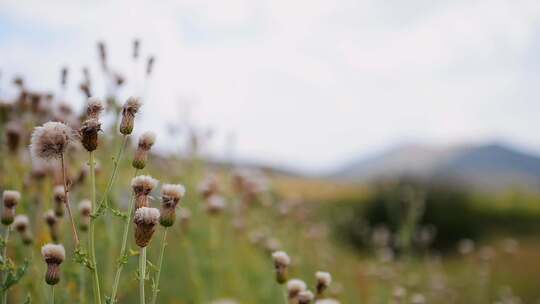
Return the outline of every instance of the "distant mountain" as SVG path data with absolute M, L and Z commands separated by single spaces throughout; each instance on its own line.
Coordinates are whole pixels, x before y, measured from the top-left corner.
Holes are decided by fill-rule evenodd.
M 402 176 L 409 176 L 426 179 L 433 179 L 458 181 L 474 187 L 486 189 L 515 187 L 540 190 L 540 157 L 522 152 L 503 144 L 495 143 L 483 145 L 468 145 L 449 147 L 438 147 L 415 144 L 401 145 L 388 150 L 378 155 L 350 163 L 334 173 L 333 177 L 351 180 L 366 181 L 383 178 L 394 178 Z

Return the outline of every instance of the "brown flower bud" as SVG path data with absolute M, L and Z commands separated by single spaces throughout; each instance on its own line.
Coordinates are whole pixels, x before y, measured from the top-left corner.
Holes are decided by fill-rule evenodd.
M 134 126 L 134 119 L 136 114 L 141 106 L 141 102 L 139 98 L 135 97 L 130 97 L 123 106 L 122 111 L 122 118 L 120 124 L 120 132 L 125 135 L 128 135 L 132 133 Z
M 15 229 L 20 235 L 24 245 L 29 245 L 33 242 L 33 238 L 31 232 L 29 228 L 29 220 L 27 216 L 25 215 L 17 215 L 14 220 L 13 225 Z
M 290 257 L 283 251 L 277 251 L 272 254 L 272 256 L 276 273 L 276 281 L 280 284 L 282 284 L 286 282 L 288 278 L 288 267 L 290 264 Z
M 42 256 L 47 264 L 47 269 L 46 273 L 45 278 L 46 283 L 50 285 L 56 285 L 60 280 L 60 264 L 64 261 L 65 257 L 65 250 L 62 245 L 50 244 L 45 244 L 41 250 Z
M 135 232 L 135 241 L 138 246 L 142 248 L 147 246 L 151 239 L 155 231 L 155 227 L 159 220 L 160 215 L 159 210 L 155 208 L 142 207 L 137 209 L 134 216 Z
M 132 164 L 134 168 L 139 169 L 144 169 L 148 157 L 148 153 L 155 142 L 155 134 L 151 132 L 145 132 L 140 138 L 138 144 L 137 150 L 136 150 Z
M 158 181 L 150 176 L 141 175 L 132 179 L 131 185 L 134 193 L 135 199 L 135 205 L 137 209 L 143 207 L 149 207 L 149 195 L 153 189 L 157 186 Z
M 0 218 L 2 224 L 7 226 L 13 223 L 15 216 L 15 208 L 20 200 L 20 193 L 17 191 L 7 190 L 3 192 L 3 207 L 2 212 Z
M 83 122 L 83 126 L 79 129 L 79 133 L 83 147 L 90 152 L 96 150 L 98 145 L 98 133 L 101 129 L 101 124 L 98 119 L 90 118 Z
M 160 224 L 165 227 L 169 227 L 173 225 L 176 218 L 176 207 L 185 193 L 185 187 L 179 184 L 178 185 L 166 184 L 162 188 L 161 195 L 162 193 L 162 202 L 160 208 Z

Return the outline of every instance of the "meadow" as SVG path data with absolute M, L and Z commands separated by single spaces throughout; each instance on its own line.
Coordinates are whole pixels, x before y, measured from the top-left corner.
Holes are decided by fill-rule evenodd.
M 37 93 L 26 87 L 23 77 L 14 77 L 12 85 L 18 88 L 18 97 L 0 102 L 0 186 L 3 191 L 1 259 L 2 303 L 320 303 L 534 303 L 540 299 L 536 286 L 540 275 L 540 244 L 535 238 L 540 217 L 537 195 L 517 192 L 483 194 L 433 190 L 425 185 L 391 184 L 382 190 L 377 186 L 287 175 L 279 172 L 208 162 L 198 152 L 203 141 L 198 130 L 188 130 L 193 138 L 187 153 L 180 155 L 160 155 L 151 151 L 156 137 L 151 130 L 139 130 L 140 107 L 152 107 L 152 101 L 137 97 L 121 100 L 114 94 L 127 80 L 110 71 L 105 44 L 98 44 L 103 76 L 111 88 L 105 96 L 94 96 L 89 76 L 79 86 L 84 103 L 83 111 L 76 111 L 74 105 L 60 98 L 62 93 Z M 149 56 L 144 73 L 146 80 L 151 78 L 154 58 Z M 68 69 L 61 71 L 61 87 L 68 86 Z M 133 60 L 141 60 L 136 42 L 134 46 Z M 389 205 L 393 215 L 387 215 L 380 207 Z M 113 121 L 110 125 L 101 124 L 104 116 Z

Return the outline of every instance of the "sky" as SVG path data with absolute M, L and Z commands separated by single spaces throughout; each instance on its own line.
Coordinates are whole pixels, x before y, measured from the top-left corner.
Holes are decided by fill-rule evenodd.
M 120 93 L 122 99 L 132 95 L 144 95 L 145 102 L 138 131 L 154 130 L 158 132 L 158 149 L 170 152 L 181 148 L 185 142 L 181 135 L 171 136 L 165 131 L 170 123 L 183 127 L 189 124 L 214 131 L 204 151 L 216 157 L 231 157 L 311 172 L 324 172 L 400 143 L 417 142 L 441 145 L 503 141 L 525 150 L 540 153 L 538 84 L 540 79 L 540 5 L 538 1 L 468 0 L 446 1 L 420 0 L 401 1 L 379 0 L 287 0 L 73 1 L 37 1 L 3 0 L 0 6 L 0 96 L 9 96 L 11 75 L 23 75 L 31 87 L 37 89 L 59 88 L 59 69 L 67 64 L 72 72 L 67 97 L 82 105 L 83 101 L 75 86 L 80 80 L 82 66 L 88 66 L 100 90 L 96 40 L 106 41 L 112 67 L 132 79 Z M 152 54 L 157 57 L 155 72 L 149 84 L 142 83 L 142 64 L 134 66 L 130 57 L 133 38 L 140 38 L 143 57 Z

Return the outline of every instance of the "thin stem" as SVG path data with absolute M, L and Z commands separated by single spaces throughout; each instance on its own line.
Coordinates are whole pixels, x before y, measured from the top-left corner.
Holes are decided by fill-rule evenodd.
M 85 270 L 85 266 L 81 266 L 80 272 L 79 275 L 80 276 L 79 281 L 80 286 L 79 287 L 79 303 L 83 304 L 86 303 L 86 281 Z
M 139 290 L 140 304 L 145 304 L 145 289 L 144 291 L 146 268 L 146 247 L 141 248 L 139 263 Z
M 61 157 L 61 162 L 64 191 L 64 197 L 65 195 L 64 203 L 68 212 L 72 228 L 74 240 L 75 242 L 75 246 L 77 249 L 80 245 L 80 243 L 75 224 L 72 214 L 69 202 L 69 191 L 67 183 L 66 174 L 66 169 L 64 155 L 62 152 Z
M 155 287 L 153 290 L 151 304 L 155 304 L 157 300 L 157 296 L 159 291 L 159 284 L 162 266 L 163 259 L 165 248 L 167 244 L 166 241 L 168 228 L 165 228 L 163 233 L 161 250 L 158 262 L 158 271 L 156 276 Z
M 134 205 L 134 195 L 132 191 L 132 193 L 128 208 L 127 218 L 125 219 L 122 242 L 120 253 L 118 260 L 117 268 L 113 285 L 112 292 L 110 299 L 111 299 L 112 303 L 116 303 L 116 298 L 119 282 L 124 265 L 127 261 L 126 260 L 127 241 L 129 233 L 129 229 Z M 134 176 L 137 176 L 138 170 L 139 169 L 135 169 Z
M 284 286 L 280 289 L 282 289 L 282 293 L 284 301 L 285 304 L 289 304 L 288 294 L 286 286 Z
M 109 194 L 115 181 L 119 166 L 120 160 L 128 140 L 128 135 L 123 135 L 123 141 L 120 147 L 114 160 L 114 165 L 113 170 L 109 179 L 105 192 L 104 192 L 100 201 L 97 205 L 98 210 L 102 205 L 106 201 Z
M 54 285 L 51 285 L 51 289 L 50 302 L 52 304 L 54 304 L 55 300 L 55 294 Z
M 101 304 L 101 297 L 99 283 L 99 278 L 97 269 L 97 265 L 95 251 L 95 238 L 94 234 L 95 226 L 95 218 L 91 217 L 90 221 L 88 242 L 90 263 L 91 263 L 91 271 L 93 275 L 93 291 L 94 303 Z M 92 150 L 89 157 L 90 165 L 90 176 L 92 192 L 92 210 L 95 211 L 96 203 L 96 189 L 95 170 L 95 166 L 94 153 Z
M 4 246 L 2 256 L 5 262 L 6 260 L 7 262 L 7 247 L 9 239 L 10 229 L 11 231 L 11 226 L 7 226 L 5 227 L 4 236 Z M 7 289 L 2 292 L 2 304 L 6 304 L 7 302 L 8 291 Z M 4 284 L 6 279 L 7 281 L 7 276 L 5 276 L 5 279 L 3 280 Z

